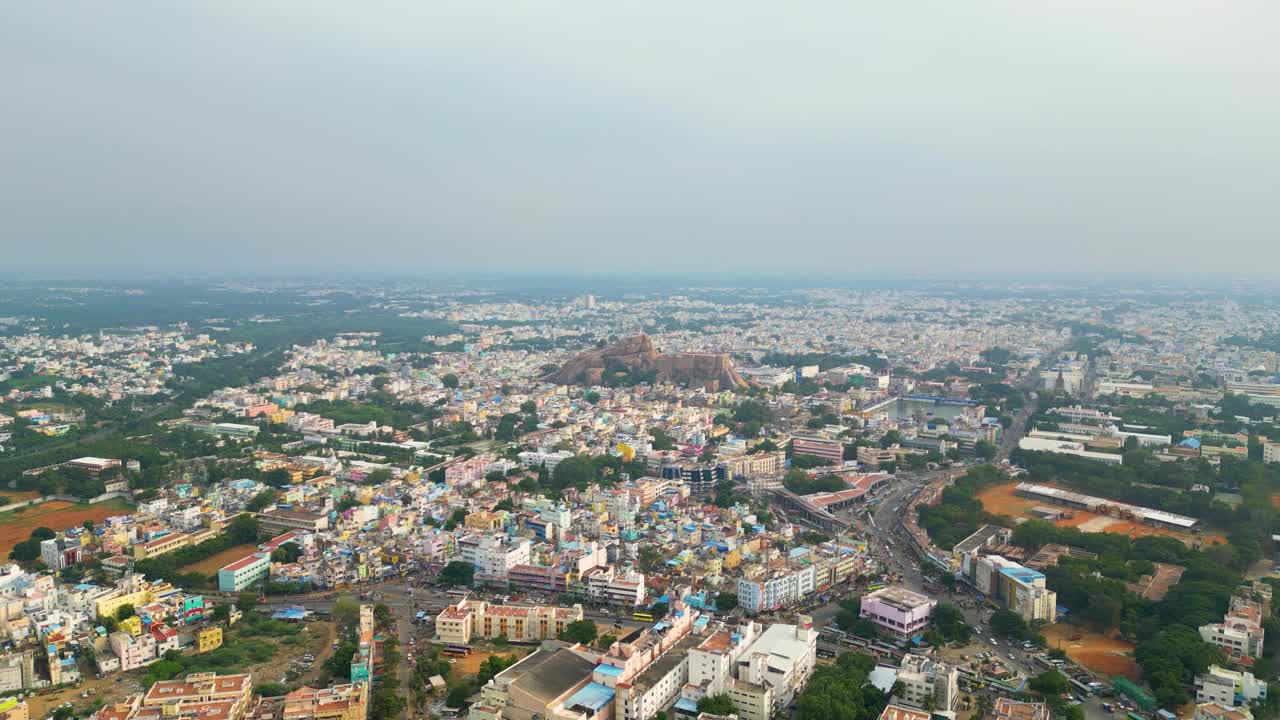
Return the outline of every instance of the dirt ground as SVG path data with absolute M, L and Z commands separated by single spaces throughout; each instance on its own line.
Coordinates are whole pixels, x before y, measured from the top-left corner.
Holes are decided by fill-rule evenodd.
M 1127 535 L 1132 538 L 1150 535 L 1160 535 L 1174 537 L 1193 547 L 1198 543 L 1209 544 L 1226 541 L 1223 536 L 1207 534 L 1198 535 L 1105 516 L 1081 510 L 1064 508 L 1014 494 L 1016 482 L 986 487 L 976 496 L 988 512 L 1005 515 L 1014 518 L 1032 518 L 1031 509 L 1039 505 L 1072 512 L 1073 517 L 1053 521 L 1059 527 L 1075 527 L 1084 532 L 1103 532 Z
M 80 687 L 67 689 L 54 693 L 31 696 L 27 701 L 30 717 L 36 720 L 40 720 L 50 714 L 64 702 L 71 702 L 75 708 L 81 709 L 98 700 L 102 700 L 106 705 L 120 700 L 128 695 L 139 691 L 140 687 L 134 678 L 126 677 L 119 673 L 114 673 L 102 679 L 96 679 L 92 670 L 87 666 L 81 666 L 82 673 L 86 673 L 84 682 Z M 95 696 L 81 699 L 81 693 L 86 692 L 91 688 L 95 690 Z
M 314 683 L 323 669 L 324 662 L 333 654 L 332 642 L 336 634 L 336 624 L 329 621 L 310 621 L 304 624 L 307 630 L 300 634 L 305 638 L 304 642 L 295 645 L 282 644 L 271 661 L 250 669 L 255 684 L 279 683 L 288 671 L 292 662 L 309 653 L 315 655 L 316 659 L 311 668 L 296 679 L 287 680 L 284 684 L 295 686 Z
M 131 507 L 115 500 L 93 505 L 68 503 L 63 501 L 51 501 L 27 508 L 20 512 L 12 511 L 0 513 L 0 556 L 7 556 L 13 546 L 29 537 L 32 530 L 44 526 L 58 531 L 82 525 L 87 519 L 97 523 L 109 517 L 129 512 Z
M 32 490 L 20 490 L 0 489 L 0 496 L 9 498 L 10 503 L 22 502 L 40 497 L 40 492 Z
M 1072 626 L 1061 623 L 1056 623 L 1042 628 L 1042 633 L 1048 641 L 1050 648 L 1061 648 L 1074 661 L 1093 671 L 1110 676 L 1122 675 L 1136 681 L 1141 673 L 1132 655 L 1134 645 L 1117 637 L 1084 631 Z
M 482 663 L 489 657 L 495 655 L 525 657 L 532 649 L 521 646 L 512 646 L 506 649 L 498 651 L 486 651 L 478 650 L 465 657 L 458 657 L 454 666 L 454 672 L 459 676 L 467 676 L 477 674 Z
M 197 572 L 207 575 L 215 573 L 219 569 L 234 561 L 245 557 L 257 550 L 257 545 L 249 543 L 235 546 L 197 562 L 180 568 L 179 572 Z
M 1158 602 L 1163 599 L 1168 592 L 1180 579 L 1185 568 L 1175 565 L 1160 563 L 1154 563 L 1155 571 L 1149 583 L 1125 583 L 1130 591 L 1146 599 Z

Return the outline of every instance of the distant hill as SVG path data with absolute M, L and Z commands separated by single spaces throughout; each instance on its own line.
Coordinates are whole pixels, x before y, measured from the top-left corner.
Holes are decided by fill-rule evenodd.
M 686 353 L 666 354 L 658 353 L 648 335 L 641 334 L 604 347 L 582 353 L 554 372 L 544 376 L 544 380 L 567 385 L 584 385 L 625 386 L 644 381 L 677 384 L 717 390 L 733 387 L 745 387 L 748 383 L 736 372 L 728 355 L 720 353 Z

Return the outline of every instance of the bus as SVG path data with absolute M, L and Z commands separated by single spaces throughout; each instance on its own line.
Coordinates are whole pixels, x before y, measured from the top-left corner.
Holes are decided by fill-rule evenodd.
M 634 621 L 645 622 L 652 622 L 654 619 L 653 615 L 649 613 L 639 612 L 634 612 L 632 617 Z
M 469 592 L 464 590 L 458 589 L 451 589 L 446 591 L 446 595 L 450 597 L 456 597 L 460 598 L 466 596 Z
M 1128 712 L 1126 716 L 1128 720 L 1148 720 L 1140 714 L 1134 712 Z
M 462 656 L 469 656 L 474 650 L 469 645 L 454 643 L 448 643 L 445 647 L 442 652 L 447 655 Z

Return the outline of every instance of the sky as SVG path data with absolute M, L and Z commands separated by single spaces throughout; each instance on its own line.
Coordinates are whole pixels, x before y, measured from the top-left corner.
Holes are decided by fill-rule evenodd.
M 106 3 L 9 3 L 0 8 L 0 265 L 31 269 L 517 271 L 703 271 L 869 275 L 913 272 L 1274 275 L 1280 254 L 1280 49 L 1280 2 L 1088 1 L 763 2 L 748 0 L 488 2 L 164 1 Z

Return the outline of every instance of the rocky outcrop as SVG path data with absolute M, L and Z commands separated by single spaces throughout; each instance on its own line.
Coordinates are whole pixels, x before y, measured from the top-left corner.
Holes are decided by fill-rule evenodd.
M 619 380 L 642 378 L 664 383 L 671 383 L 716 390 L 734 387 L 743 387 L 747 384 L 734 368 L 728 355 L 717 353 L 691 353 L 661 354 L 654 347 L 649 337 L 644 334 L 622 340 L 612 345 L 582 353 L 542 379 L 560 384 L 593 385 L 607 385 Z

